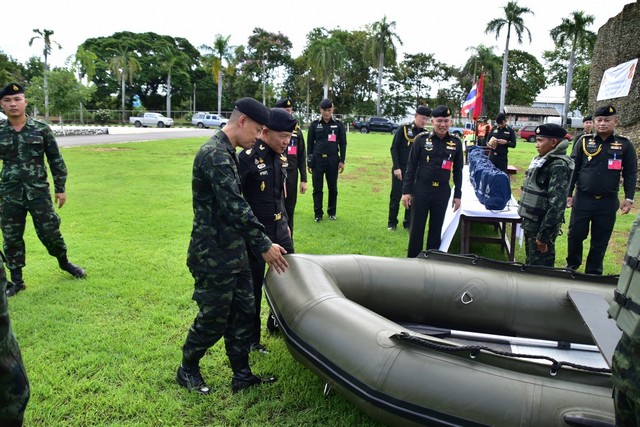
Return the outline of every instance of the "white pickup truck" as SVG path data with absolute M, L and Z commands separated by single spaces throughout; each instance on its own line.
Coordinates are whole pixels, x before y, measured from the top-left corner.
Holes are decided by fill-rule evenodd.
M 136 126 L 134 127 L 156 127 L 160 128 L 167 127 L 171 127 L 174 122 L 172 118 L 168 118 L 158 113 L 145 113 L 140 117 L 129 117 L 130 122 Z

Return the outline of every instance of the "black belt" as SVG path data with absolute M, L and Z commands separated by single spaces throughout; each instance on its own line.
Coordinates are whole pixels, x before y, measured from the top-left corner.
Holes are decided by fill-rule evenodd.
M 640 305 L 632 300 L 632 299 L 623 294 L 616 289 L 614 292 L 614 301 L 620 305 L 620 306 L 640 315 Z

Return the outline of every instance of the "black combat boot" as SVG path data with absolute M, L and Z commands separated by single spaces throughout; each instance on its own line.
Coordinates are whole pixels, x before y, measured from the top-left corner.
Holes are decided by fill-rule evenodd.
M 22 273 L 22 268 L 17 268 L 15 269 L 10 269 L 11 281 L 7 285 L 6 294 L 8 298 L 27 288 L 23 280 Z
M 234 374 L 233 375 L 231 384 L 232 392 L 236 393 L 245 389 L 264 383 L 270 383 L 275 382 L 277 378 L 274 376 L 264 377 L 259 377 L 253 374 L 248 363 L 248 355 L 238 357 L 230 358 L 231 366 Z
M 211 390 L 206 384 L 202 376 L 198 365 L 192 366 L 185 366 L 184 363 L 178 368 L 176 380 L 179 385 L 186 388 L 190 391 L 194 391 L 203 395 L 209 394 Z
M 71 274 L 75 278 L 86 278 L 86 273 L 84 269 L 70 262 L 66 256 L 66 255 L 58 258 L 59 265 L 61 269 Z

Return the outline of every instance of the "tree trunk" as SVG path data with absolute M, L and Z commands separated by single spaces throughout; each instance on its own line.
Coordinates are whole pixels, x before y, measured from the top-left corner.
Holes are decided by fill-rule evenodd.
M 382 51 L 379 55 L 378 74 L 377 92 L 376 109 L 376 113 L 379 117 L 380 115 L 381 94 L 382 76 L 384 61 L 384 54 Z
M 507 71 L 508 57 L 510 37 L 510 26 L 509 24 L 507 35 L 505 49 L 503 57 L 503 61 L 501 81 L 500 104 L 499 109 L 499 113 L 504 112 L 505 100 L 506 96 L 507 78 Z
M 568 119 L 567 120 L 569 110 L 570 96 L 571 91 L 575 60 L 575 50 L 576 48 L 574 43 L 571 50 L 568 68 L 567 71 L 567 80 L 565 86 L 565 95 L 563 111 L 562 118 L 562 126 L 566 128 L 567 127 Z
M 221 111 L 222 91 L 222 80 L 223 76 L 222 73 L 222 69 L 221 69 L 219 70 L 218 71 L 218 105 L 218 115 L 221 115 Z
M 80 124 L 83 125 L 84 123 L 84 117 L 83 113 L 85 112 L 81 111 L 84 109 L 82 105 L 82 102 L 79 102 L 80 112 Z
M 122 77 L 121 87 L 122 97 L 121 103 L 122 111 L 122 124 L 126 124 L 125 117 L 125 81 L 126 75 L 124 71 L 123 70 Z
M 171 81 L 171 74 L 169 71 L 167 78 L 167 90 L 166 103 L 167 117 L 170 118 L 171 116 L 171 94 L 172 90 Z
M 323 99 L 324 99 L 328 98 L 329 88 L 329 81 L 328 77 L 326 77 L 324 83 L 324 92 Z

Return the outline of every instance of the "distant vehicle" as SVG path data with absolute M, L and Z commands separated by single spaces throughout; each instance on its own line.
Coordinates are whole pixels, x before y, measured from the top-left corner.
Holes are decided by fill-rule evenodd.
M 161 114 L 157 113 L 145 113 L 140 117 L 130 117 L 130 123 L 134 124 L 136 128 L 137 127 L 156 127 L 160 128 L 167 127 L 172 127 L 174 120 L 166 117 Z
M 206 112 L 199 112 L 194 114 L 192 118 L 192 124 L 200 128 L 207 128 L 216 126 L 222 128 L 228 123 L 228 119 L 225 118 L 219 115 Z
M 453 127 L 453 126 L 449 128 L 449 133 L 456 136 L 460 138 L 461 137 L 465 134 L 465 131 L 475 131 L 474 124 L 471 122 L 467 122 L 464 127 Z
M 529 142 L 536 142 L 536 138 L 535 129 L 537 128 L 537 124 L 536 126 L 524 126 L 519 132 L 519 136 Z M 565 134 L 565 139 L 566 139 L 570 140 L 572 137 L 570 133 Z
M 372 117 L 367 121 L 356 121 L 352 123 L 353 127 L 358 130 L 362 133 L 368 133 L 372 131 L 390 132 L 393 133 L 398 128 L 397 124 L 388 119 L 379 117 Z

